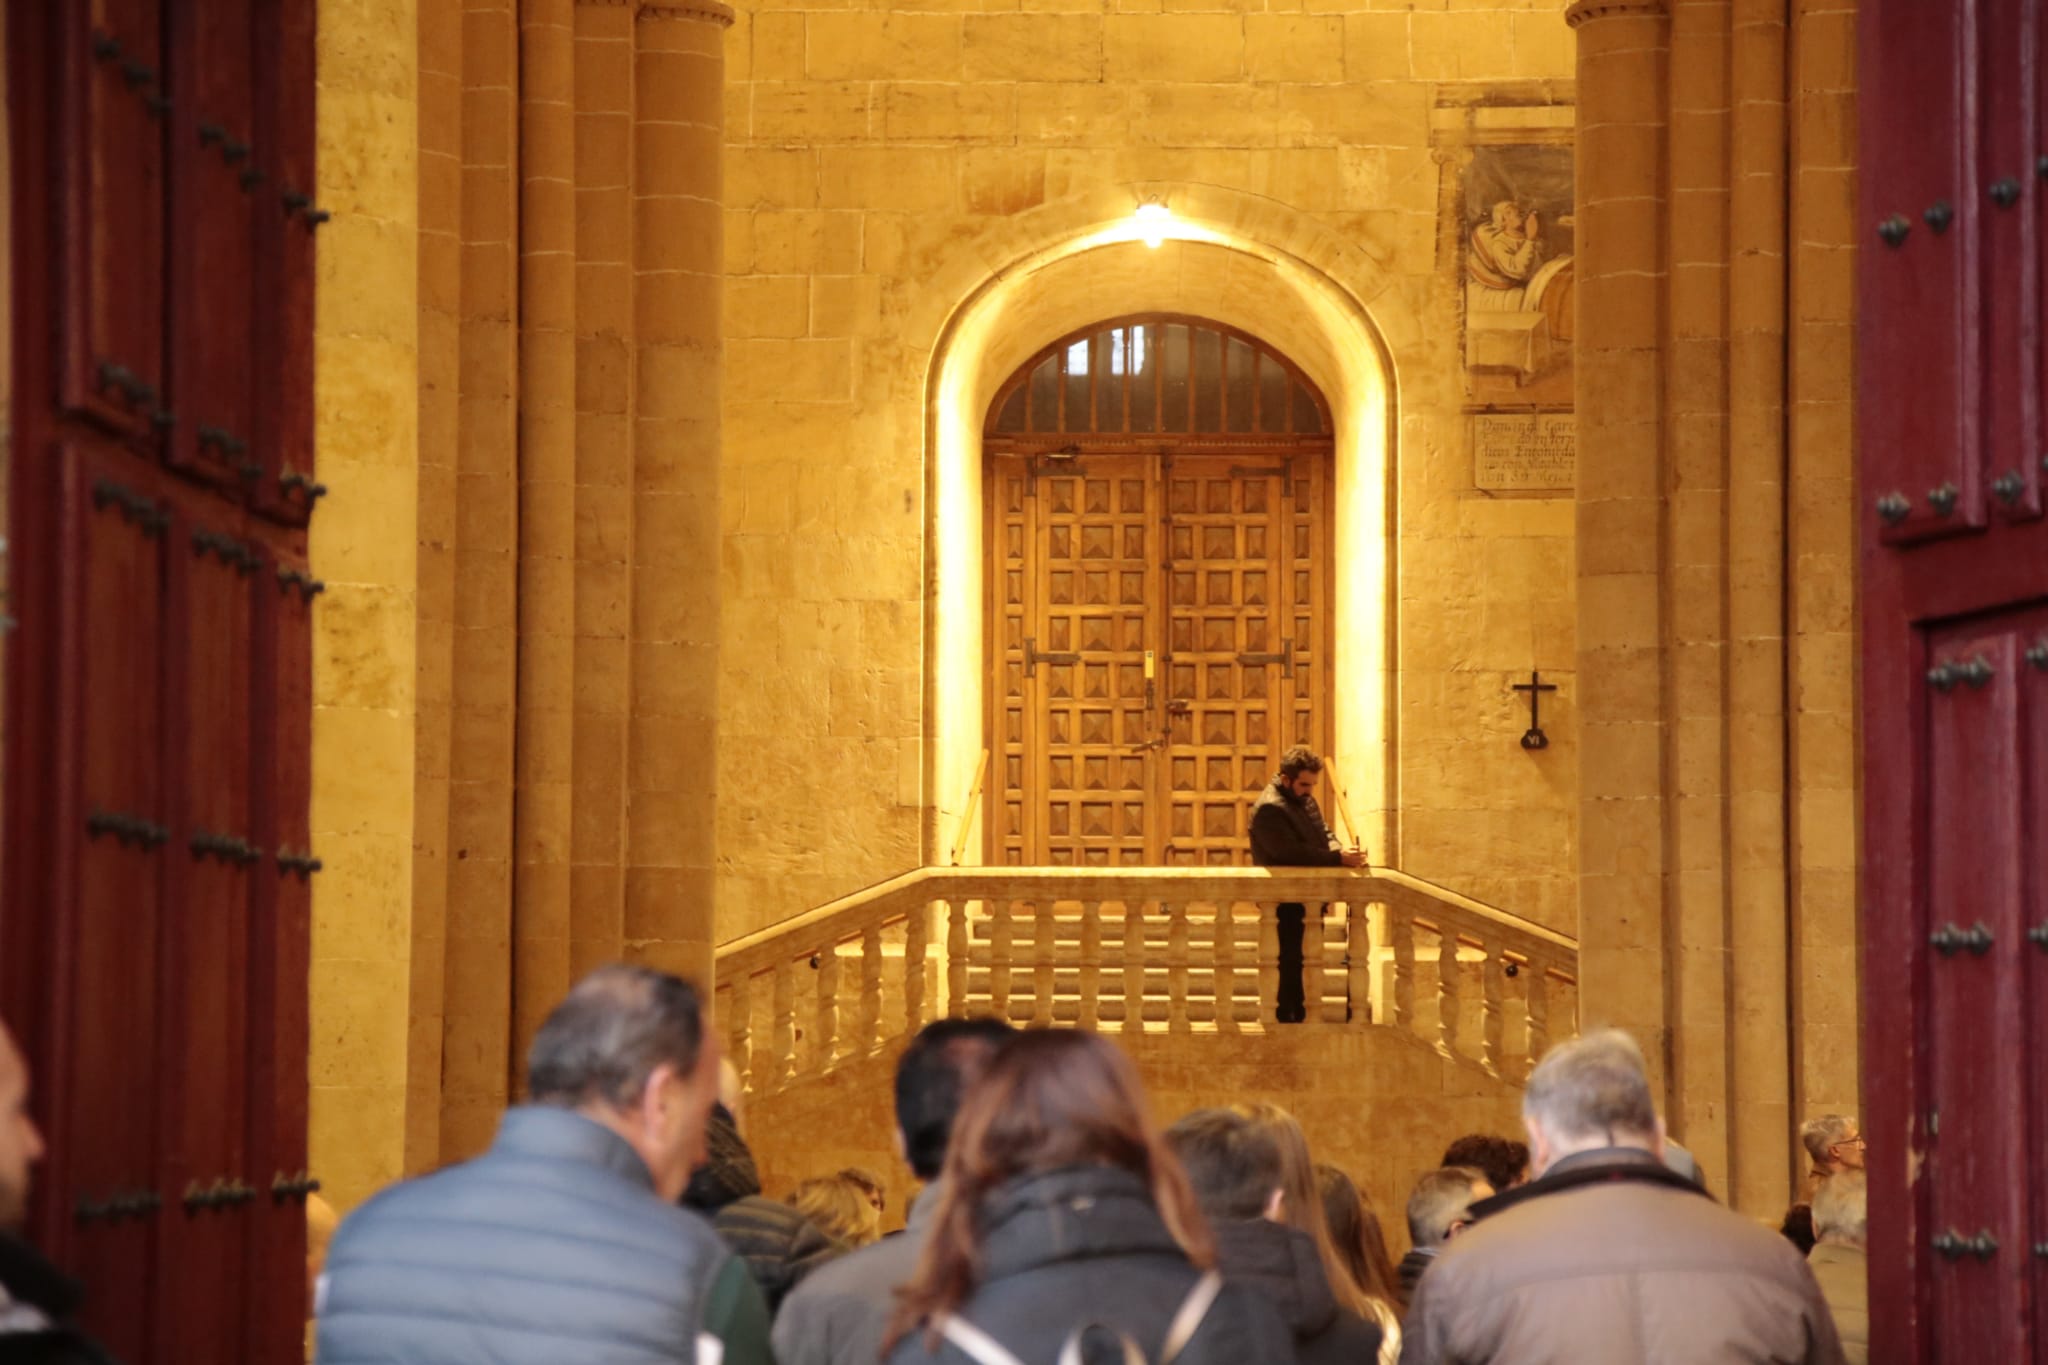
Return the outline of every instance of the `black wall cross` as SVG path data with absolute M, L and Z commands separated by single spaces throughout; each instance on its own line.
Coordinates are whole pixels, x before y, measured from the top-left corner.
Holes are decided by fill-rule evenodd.
M 1542 693 L 1558 690 L 1556 684 L 1542 684 L 1539 671 L 1532 670 L 1529 683 L 1512 684 L 1512 690 L 1528 692 L 1531 711 L 1530 726 L 1521 738 L 1521 746 L 1526 750 L 1539 750 L 1547 748 L 1549 741 L 1540 724 L 1540 698 Z

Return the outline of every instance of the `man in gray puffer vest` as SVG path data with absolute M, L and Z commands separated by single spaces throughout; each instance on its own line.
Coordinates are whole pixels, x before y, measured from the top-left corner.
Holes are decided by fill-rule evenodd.
M 677 977 L 643 967 L 611 966 L 587 976 L 545 1021 L 529 1053 L 529 1103 L 507 1111 L 492 1149 L 476 1160 L 386 1190 L 348 1217 L 334 1238 L 317 1296 L 317 1360 L 323 1365 L 402 1361 L 409 1365 L 540 1365 L 601 1360 L 618 1365 L 724 1360 L 729 1365 L 770 1365 L 767 1311 L 752 1278 L 702 1218 L 674 1204 L 704 1153 L 705 1120 L 717 1095 L 717 1044 L 707 1031 L 696 991 Z

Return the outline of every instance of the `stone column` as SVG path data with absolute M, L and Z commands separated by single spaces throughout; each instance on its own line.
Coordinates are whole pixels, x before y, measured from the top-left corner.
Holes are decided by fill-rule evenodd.
M 573 0 L 521 0 L 519 18 L 519 129 L 518 684 L 514 820 L 512 1062 L 515 1077 L 533 1035 L 569 984 L 571 805 L 576 398 L 575 359 L 575 137 Z
M 623 939 L 627 732 L 630 712 L 628 645 L 633 535 L 633 210 L 632 193 L 634 8 L 621 0 L 577 0 L 575 11 L 576 179 L 576 431 L 575 452 L 574 749 L 571 767 L 571 975 L 620 957 Z
M 510 1093 L 514 735 L 517 689 L 517 407 L 518 339 L 517 24 L 512 0 L 464 0 L 462 39 L 460 318 L 448 849 L 448 885 L 442 1069 L 441 1159 L 462 1159 L 486 1148 Z
M 1582 978 L 1581 1013 L 1587 1026 L 1624 1026 L 1642 1039 L 1660 1095 L 1665 1084 L 1670 941 L 1666 931 L 1666 762 L 1664 608 L 1660 592 L 1663 557 L 1665 145 L 1670 29 L 1666 0 L 1580 0 L 1566 13 L 1578 40 L 1577 264 L 1577 675 L 1580 683 L 1581 771 L 1579 902 Z
M 419 36 L 414 0 L 400 0 L 371 14 L 360 8 L 322 15 L 317 35 L 317 203 L 334 215 L 321 231 L 314 317 L 315 430 L 320 478 L 332 489 L 310 529 L 311 568 L 330 588 L 313 614 L 312 839 L 328 870 L 314 880 L 310 957 L 309 1147 L 328 1198 L 343 1210 L 405 1172 L 411 934 L 406 895 L 413 877 L 416 573 L 415 491 L 420 475 L 417 423 L 420 166 L 417 129 Z M 243 1177 L 267 1183 L 270 1171 Z
M 1792 1201 L 1794 1171 L 1791 1067 L 1787 852 L 1786 613 L 1787 164 L 1786 87 L 1789 7 L 1781 0 L 1732 0 L 1729 347 L 1728 732 L 1730 1006 L 1728 1062 L 1734 1094 L 1729 1124 L 1728 1202 L 1751 1212 L 1783 1208 Z
M 722 195 L 724 36 L 734 11 L 716 0 L 640 7 L 636 18 L 633 108 L 634 300 L 637 369 L 632 512 L 631 715 L 627 756 L 628 814 L 624 933 L 633 956 L 709 984 L 713 959 L 716 786 L 717 654 L 719 626 L 722 319 Z

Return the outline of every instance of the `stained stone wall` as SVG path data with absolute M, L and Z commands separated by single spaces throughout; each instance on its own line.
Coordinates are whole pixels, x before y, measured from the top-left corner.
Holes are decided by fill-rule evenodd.
M 1129 215 L 1142 190 L 1239 250 L 1292 252 L 1321 231 L 1356 259 L 1317 263 L 1388 342 L 1395 393 L 1387 452 L 1399 542 L 1393 573 L 1373 580 L 1384 600 L 1342 608 L 1387 632 L 1393 675 L 1339 677 L 1337 686 L 1386 707 L 1395 750 L 1385 756 L 1389 810 L 1355 812 L 1384 833 L 1374 855 L 1569 932 L 1577 777 L 1569 487 L 1543 495 L 1482 493 L 1474 484 L 1460 336 L 1462 225 L 1445 223 L 1443 129 L 1493 122 L 1504 137 L 1532 110 L 1537 128 L 1570 144 L 1572 45 L 1559 0 L 1026 0 L 755 0 L 728 34 L 722 681 L 718 936 L 728 939 L 940 855 L 957 836 L 970 774 L 934 752 L 933 697 L 960 680 L 935 650 L 929 600 L 947 590 L 934 533 L 934 372 L 961 307 L 991 280 Z M 1090 277 L 1111 287 L 1070 303 L 1069 326 L 1128 311 L 1136 299 L 1204 292 L 1185 272 L 1210 270 L 1238 325 L 1273 333 L 1291 305 L 1278 268 L 1224 275 L 1226 253 L 1187 250 Z M 1508 685 L 1536 666 L 1561 685 L 1545 715 L 1553 747 L 1534 757 L 1517 746 L 1528 711 Z M 991 347 L 1021 357 L 1059 335 L 1046 307 Z M 1264 239 L 1245 203 L 1291 221 L 1289 240 Z

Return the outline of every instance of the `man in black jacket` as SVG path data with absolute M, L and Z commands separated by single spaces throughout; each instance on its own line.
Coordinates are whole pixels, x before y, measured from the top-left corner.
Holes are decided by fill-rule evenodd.
M 1165 1138 L 1185 1168 L 1195 1197 L 1210 1225 L 1223 1278 L 1269 1303 L 1292 1331 L 1300 1365 L 1375 1365 L 1381 1348 L 1382 1330 L 1338 1302 L 1314 1239 L 1287 1223 L 1281 1151 L 1268 1132 L 1253 1120 L 1226 1109 L 1204 1109 L 1186 1115 L 1169 1129 Z
M 1278 774 L 1253 807 L 1249 833 L 1254 862 L 1263 867 L 1364 866 L 1365 854 L 1361 849 L 1343 850 L 1323 818 L 1313 794 L 1323 770 L 1322 760 L 1306 746 L 1296 745 L 1284 753 Z M 1282 1023 L 1298 1023 L 1307 1018 L 1302 979 L 1305 906 L 1297 902 L 1278 906 L 1277 921 L 1280 959 L 1276 1020 Z

